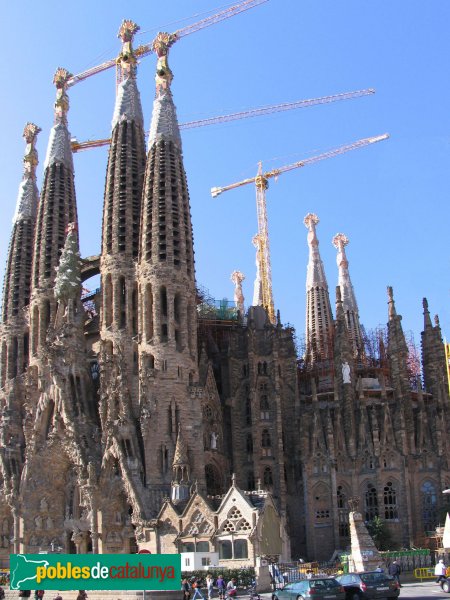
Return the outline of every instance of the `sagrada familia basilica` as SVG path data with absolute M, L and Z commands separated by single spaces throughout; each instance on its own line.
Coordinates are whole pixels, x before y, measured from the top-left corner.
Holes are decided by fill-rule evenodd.
M 306 345 L 299 357 L 293 331 L 257 303 L 243 311 L 239 276 L 235 275 L 237 308 L 219 311 L 196 287 L 192 225 L 180 134 L 171 89 L 172 74 L 167 61 L 168 40 L 161 34 L 153 45 L 157 55 L 156 90 L 147 150 L 132 41 L 137 26 L 125 20 L 119 32 L 123 45 L 118 59 L 122 72 L 113 118 L 104 197 L 100 256 L 80 258 L 73 160 L 68 122 L 68 73 L 59 67 L 55 75 L 56 96 L 54 125 L 49 137 L 40 194 L 36 180 L 38 126 L 28 123 L 24 131 L 26 149 L 6 268 L 0 330 L 0 515 L 1 557 L 13 552 L 134 552 L 145 547 L 153 552 L 216 551 L 222 565 L 250 564 L 259 556 L 325 559 L 349 545 L 348 498 L 359 495 L 364 519 L 383 518 L 397 547 L 420 544 L 438 522 L 445 507 L 442 490 L 450 487 L 449 399 L 444 349 L 438 318 L 431 319 L 427 301 L 423 300 L 422 371 L 414 372 L 392 288 L 387 289 L 387 328 L 370 338 L 361 326 L 346 253 L 347 237 L 340 233 L 332 240 L 337 250 L 339 286 L 330 294 L 319 250 L 317 215 L 305 216 L 309 254 L 306 281 Z M 100 275 L 100 289 L 89 297 L 82 297 L 82 282 L 96 274 Z

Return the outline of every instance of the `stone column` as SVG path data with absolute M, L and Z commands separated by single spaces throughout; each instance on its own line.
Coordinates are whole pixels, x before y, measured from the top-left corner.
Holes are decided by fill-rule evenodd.
M 361 514 L 358 510 L 359 501 L 359 497 L 353 497 L 348 500 L 350 511 L 349 518 L 351 542 L 351 556 L 353 564 L 348 566 L 350 570 L 353 566 L 355 572 L 375 570 L 383 561 L 381 556 L 366 528 Z

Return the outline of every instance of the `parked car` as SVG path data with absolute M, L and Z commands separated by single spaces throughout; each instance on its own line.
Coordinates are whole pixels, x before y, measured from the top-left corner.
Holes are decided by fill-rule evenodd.
M 339 584 L 335 578 L 327 577 L 316 577 L 311 579 L 307 579 L 287 584 L 282 588 L 272 593 L 272 600 L 308 600 L 312 598 L 315 600 L 327 599 L 325 600 L 345 600 L 346 597 L 344 589 L 341 584 Z
M 382 598 L 397 599 L 400 593 L 400 587 L 397 581 L 392 577 L 382 572 L 373 571 L 375 572 L 369 572 L 353 573 L 341 575 L 336 578 L 339 583 L 344 587 L 346 594 L 346 600 L 369 600 Z

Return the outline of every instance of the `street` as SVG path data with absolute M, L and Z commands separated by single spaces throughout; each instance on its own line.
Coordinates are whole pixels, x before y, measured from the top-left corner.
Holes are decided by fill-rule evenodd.
M 434 600 L 438 598 L 446 598 L 450 600 L 450 594 L 444 593 L 439 585 L 438 586 L 433 579 L 425 582 L 414 582 L 402 584 L 401 592 L 398 600 L 408 600 L 412 599 L 429 600 Z M 271 593 L 265 593 L 260 596 L 265 600 L 271 600 Z M 242 598 L 246 598 L 246 596 L 242 594 Z

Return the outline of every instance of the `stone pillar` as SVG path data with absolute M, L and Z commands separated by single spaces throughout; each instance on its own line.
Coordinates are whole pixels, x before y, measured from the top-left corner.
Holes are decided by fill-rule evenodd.
M 263 592 L 267 592 L 272 591 L 271 581 L 271 577 L 267 560 L 261 557 L 256 556 L 255 574 L 257 585 L 256 589 L 257 593 Z
M 349 570 L 357 572 L 364 571 L 371 571 L 376 569 L 379 565 L 383 563 L 380 553 L 376 547 L 365 525 L 361 514 L 358 510 L 359 499 L 358 497 L 349 498 L 348 502 L 350 509 L 349 519 L 351 542 L 351 558 L 353 564 L 349 564 Z

